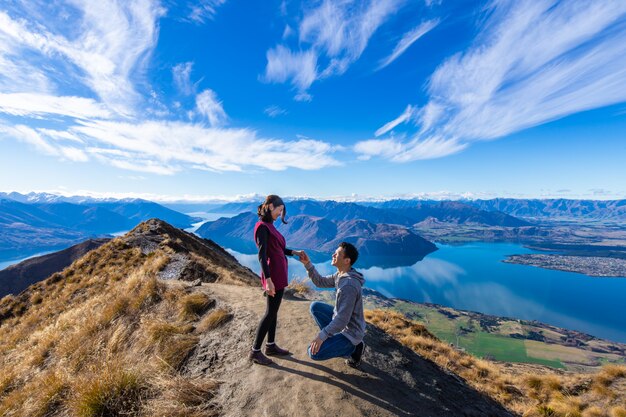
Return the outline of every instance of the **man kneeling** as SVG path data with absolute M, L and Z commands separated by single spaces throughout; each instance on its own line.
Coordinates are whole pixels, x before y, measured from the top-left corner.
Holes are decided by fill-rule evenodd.
M 365 323 L 362 300 L 362 287 L 365 281 L 362 274 L 357 271 L 352 267 L 358 258 L 358 251 L 351 243 L 342 242 L 332 256 L 332 265 L 338 269 L 334 274 L 324 277 L 320 275 L 311 262 L 307 254 L 303 252 L 299 259 L 306 268 L 310 279 L 318 287 L 329 288 L 336 287 L 336 293 L 335 308 L 327 304 L 318 301 L 311 303 L 310 311 L 320 330 L 319 334 L 311 343 L 307 352 L 312 360 L 325 360 L 336 357 L 349 357 L 346 363 L 355 368 L 360 365 L 365 346 L 363 340 L 365 332 Z

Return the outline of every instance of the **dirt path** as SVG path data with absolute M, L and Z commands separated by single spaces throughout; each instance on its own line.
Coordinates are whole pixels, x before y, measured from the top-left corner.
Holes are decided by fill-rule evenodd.
M 218 397 L 224 417 L 251 416 L 423 416 L 507 416 L 511 415 L 498 404 L 472 389 L 455 376 L 446 373 L 434 364 L 400 345 L 379 329 L 368 325 L 366 340 L 368 348 L 361 370 L 355 370 L 347 366 L 341 358 L 320 362 L 310 361 L 305 350 L 318 331 L 309 313 L 310 302 L 284 298 L 279 315 L 277 342 L 294 353 L 291 357 L 275 359 L 276 364 L 268 368 L 251 364 L 247 357 L 258 321 L 265 308 L 265 300 L 261 294 L 260 289 L 222 284 L 204 284 L 196 289 L 210 294 L 217 302 L 217 307 L 227 308 L 235 315 L 228 324 L 208 333 L 201 339 L 199 347 L 189 361 L 187 367 L 189 374 L 208 375 L 223 382 Z

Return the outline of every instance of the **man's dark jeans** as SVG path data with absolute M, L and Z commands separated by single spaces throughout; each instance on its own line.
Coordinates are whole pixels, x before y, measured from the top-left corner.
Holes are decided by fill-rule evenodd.
M 353 353 L 355 348 L 351 341 L 342 334 L 338 333 L 326 339 L 322 344 L 318 352 L 314 355 L 311 354 L 310 347 L 308 349 L 308 354 L 311 359 L 316 360 L 325 360 L 337 357 L 347 357 Z M 331 322 L 333 313 L 333 306 L 320 302 L 314 301 L 310 307 L 310 312 L 320 329 L 324 328 Z

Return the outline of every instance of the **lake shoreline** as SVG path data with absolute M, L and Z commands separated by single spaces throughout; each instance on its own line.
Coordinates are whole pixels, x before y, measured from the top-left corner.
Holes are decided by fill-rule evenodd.
M 591 256 L 564 255 L 556 254 L 524 254 L 522 255 L 511 255 L 501 262 L 507 263 L 532 266 L 547 269 L 578 273 L 592 277 L 605 278 L 616 278 L 614 279 L 626 278 L 626 260 L 616 258 Z
M 421 303 L 395 297 L 388 297 L 373 289 L 364 288 L 363 295 L 365 309 L 388 309 L 402 313 L 408 318 L 422 323 L 437 337 L 461 350 L 477 356 L 499 361 L 537 364 L 570 371 L 594 372 L 606 362 L 621 363 L 626 362 L 626 343 L 619 342 L 594 336 L 588 333 L 556 326 L 536 320 L 528 320 L 488 314 L 431 303 Z M 332 303 L 334 295 L 325 291 L 313 290 L 307 297 Z M 505 346 L 505 349 L 497 349 L 496 346 Z

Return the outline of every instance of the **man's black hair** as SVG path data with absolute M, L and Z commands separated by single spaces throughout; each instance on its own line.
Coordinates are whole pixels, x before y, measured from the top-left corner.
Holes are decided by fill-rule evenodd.
M 359 254 L 357 249 L 353 244 L 346 242 L 340 242 L 339 247 L 343 248 L 344 252 L 344 256 L 350 259 L 351 263 L 350 261 L 351 266 L 355 264 L 358 258 Z

